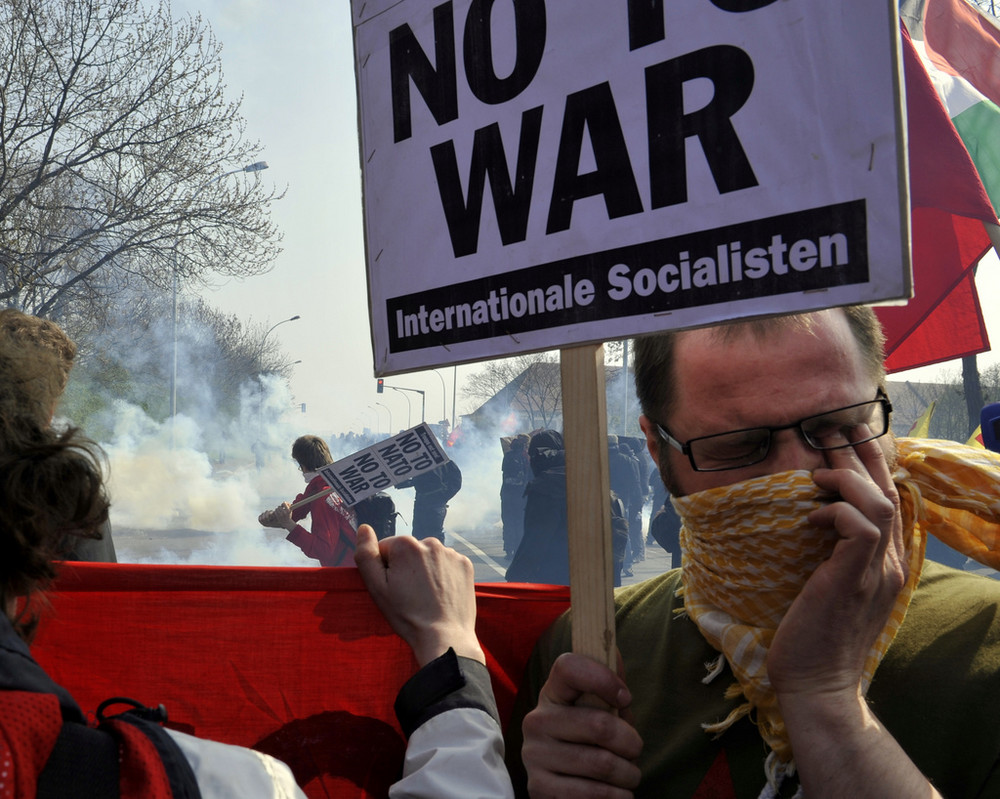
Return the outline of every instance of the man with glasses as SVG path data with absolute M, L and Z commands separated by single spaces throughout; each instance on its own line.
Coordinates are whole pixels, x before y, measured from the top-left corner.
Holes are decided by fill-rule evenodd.
M 869 308 L 853 307 L 641 338 L 636 343 L 636 383 L 647 444 L 682 519 L 683 568 L 617 593 L 616 626 L 623 676 L 569 651 L 569 626 L 561 621 L 539 642 L 509 735 L 515 784 L 533 797 L 732 797 L 1000 797 L 1000 584 L 923 561 L 928 531 L 971 553 L 987 550 L 1000 537 L 1000 457 L 945 442 L 896 441 L 889 432 L 891 405 L 885 394 L 881 328 Z M 576 701 L 593 694 L 621 716 Z
M 797 429 L 805 442 L 814 449 L 822 451 L 843 448 L 866 442 L 885 435 L 889 429 L 889 418 L 892 408 L 883 390 L 879 388 L 875 399 L 804 418 L 791 424 L 768 427 L 755 427 L 698 437 L 685 442 L 677 440 L 660 424 L 649 419 L 661 439 L 687 457 L 694 471 L 711 472 L 732 470 L 751 466 L 766 460 L 770 452 L 773 434 L 785 430 Z

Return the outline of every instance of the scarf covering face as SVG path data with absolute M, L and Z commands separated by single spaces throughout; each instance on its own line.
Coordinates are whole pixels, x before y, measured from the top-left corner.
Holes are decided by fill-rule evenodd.
M 683 607 L 712 647 L 722 654 L 737 680 L 726 692 L 727 699 L 742 696 L 747 700 L 722 721 L 703 725 L 708 732 L 720 734 L 740 718 L 754 712 L 756 726 L 771 750 L 765 768 L 771 788 L 775 791 L 783 775 L 794 773 L 791 747 L 766 670 L 766 658 L 778 624 L 815 569 L 831 555 L 838 533 L 814 527 L 805 520 L 808 513 L 831 500 L 817 488 L 808 471 L 777 474 L 671 499 L 684 523 L 681 531 Z M 996 569 L 1000 569 L 1000 454 L 947 441 L 898 439 L 898 462 L 893 477 L 901 498 L 905 558 L 911 570 L 883 630 L 868 653 L 861 686 L 864 693 L 901 624 L 921 573 L 927 532 L 958 551 Z M 707 664 L 712 680 L 723 663 Z

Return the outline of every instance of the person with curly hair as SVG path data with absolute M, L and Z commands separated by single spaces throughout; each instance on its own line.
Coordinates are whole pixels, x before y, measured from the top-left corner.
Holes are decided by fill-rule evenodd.
M 0 372 L 4 377 L 4 415 L 28 418 L 37 429 L 50 429 L 60 399 L 66 388 L 77 351 L 76 345 L 58 324 L 47 319 L 26 314 L 14 308 L 0 309 Z M 112 538 L 110 522 L 106 513 L 103 522 L 93 535 L 64 537 L 59 546 L 61 559 L 102 562 L 116 562 L 117 558 Z

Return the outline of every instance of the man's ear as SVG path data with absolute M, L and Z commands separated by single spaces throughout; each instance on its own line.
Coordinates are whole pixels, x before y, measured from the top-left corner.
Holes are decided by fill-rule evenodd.
M 659 450 L 661 438 L 656 428 L 656 424 L 643 415 L 639 415 L 639 425 L 645 436 L 646 440 L 647 449 L 658 469 L 660 462 L 659 455 Z

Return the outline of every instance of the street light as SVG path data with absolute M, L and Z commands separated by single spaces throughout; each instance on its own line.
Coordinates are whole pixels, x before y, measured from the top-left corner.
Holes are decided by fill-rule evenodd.
M 277 327 L 283 324 L 301 319 L 300 318 L 299 314 L 281 321 L 271 326 L 262 337 L 258 354 L 258 372 L 262 372 L 262 359 L 265 347 L 265 343 L 268 335 Z M 294 363 L 298 363 L 301 361 L 297 361 Z
M 384 404 L 380 402 L 376 402 L 375 404 L 383 408 L 387 411 L 388 417 L 388 425 L 387 432 L 390 437 L 393 433 L 393 428 L 391 410 Z
M 180 231 L 178 230 L 173 256 L 172 295 L 173 339 L 172 367 L 170 393 L 170 416 L 172 420 L 175 416 L 177 407 L 176 402 L 177 369 L 178 355 L 177 316 L 178 279 L 177 268 L 177 251 L 180 238 Z M 206 187 L 215 183 L 228 176 L 242 172 L 249 173 L 259 172 L 269 168 L 266 161 L 258 161 L 246 166 L 225 172 L 201 184 L 194 192 L 188 204 L 190 206 Z M 173 420 L 171 435 L 173 444 Z
M 446 388 L 443 376 L 436 370 L 431 369 L 438 376 L 441 381 L 442 385 L 442 421 L 447 421 L 446 398 Z
M 262 361 L 267 338 L 270 333 L 280 325 L 300 319 L 299 314 L 283 320 L 271 326 L 264 334 L 261 339 L 257 357 L 257 368 L 258 372 L 257 376 L 259 387 L 258 420 L 260 429 L 262 425 L 263 383 L 262 379 L 263 367 Z
M 412 408 L 410 400 L 408 396 L 401 389 L 394 387 L 389 387 L 404 394 L 404 398 L 406 399 L 408 408 L 408 417 L 407 430 L 412 426 L 411 418 L 412 414 Z
M 422 399 L 421 414 L 421 422 L 425 422 L 425 412 L 426 398 L 425 391 L 417 389 L 411 388 L 391 386 L 385 386 L 388 388 L 401 392 L 411 392 L 420 394 Z M 412 426 L 408 417 L 408 427 Z M 410 403 L 407 396 L 408 407 Z

